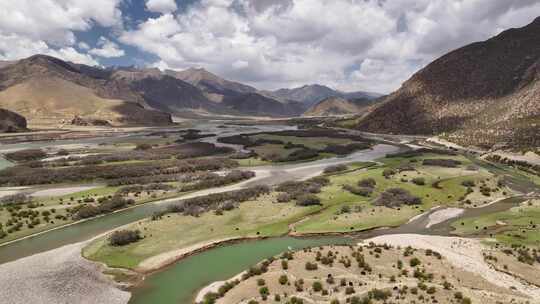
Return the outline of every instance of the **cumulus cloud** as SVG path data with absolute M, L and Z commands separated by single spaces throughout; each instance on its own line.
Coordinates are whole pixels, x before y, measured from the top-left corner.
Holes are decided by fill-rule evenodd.
M 120 49 L 118 45 L 117 44 L 102 36 L 103 37 L 100 37 L 97 43 L 98 48 L 94 48 L 88 51 L 88 53 L 94 55 L 107 58 L 111 58 L 124 56 L 125 54 L 124 50 Z
M 202 66 L 226 77 L 250 83 L 264 88 L 285 87 L 317 82 L 346 90 L 368 90 L 386 93 L 395 89 L 416 71 L 437 57 L 453 49 L 472 42 L 486 39 L 509 27 L 522 26 L 531 21 L 540 10 L 540 2 L 532 0 L 391 0 L 264 0 L 260 1 L 238 0 L 199 0 L 185 9 L 176 13 L 168 10 L 158 17 L 145 20 L 136 28 L 125 32 L 119 37 L 120 41 L 137 47 L 158 57 L 157 65 L 180 69 L 192 66 Z
M 42 53 L 52 55 L 77 62 L 89 64 L 98 64 L 89 54 L 79 53 L 73 46 L 77 45 L 77 40 L 74 31 L 88 31 L 96 24 L 106 27 L 115 27 L 121 29 L 122 25 L 122 13 L 119 8 L 120 0 L 20 0 L 16 1 L 6 0 L 0 0 L 0 53 L 3 59 L 19 59 L 37 53 Z M 84 50 L 84 45 L 79 45 L 79 50 Z
M 177 10 L 177 5 L 175 0 L 147 0 L 146 4 L 146 8 L 150 11 L 153 12 L 164 13 L 168 13 L 173 12 Z
M 58 48 L 51 48 L 45 41 L 39 40 L 35 40 L 15 34 L 11 34 L 5 35 L 0 33 L 0 60 L 13 60 L 28 57 L 37 54 L 43 54 L 53 56 L 68 61 L 90 65 L 99 65 L 99 63 L 93 58 L 87 54 L 80 53 L 74 48 L 69 46 Z

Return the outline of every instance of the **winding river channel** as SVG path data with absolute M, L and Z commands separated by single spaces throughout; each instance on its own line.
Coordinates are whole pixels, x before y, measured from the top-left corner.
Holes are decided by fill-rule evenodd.
M 184 259 L 162 270 L 147 276 L 143 284 L 132 291 L 131 303 L 190 303 L 198 289 L 212 282 L 227 279 L 263 259 L 277 254 L 289 248 L 297 249 L 311 246 L 355 243 L 362 239 L 384 234 L 403 233 L 413 233 L 447 235 L 451 232 L 450 219 L 426 229 L 429 212 L 397 228 L 371 230 L 346 236 L 298 238 L 286 236 L 261 240 L 250 241 L 219 247 Z M 0 247 L 0 264 L 70 244 L 85 241 L 118 227 L 146 218 L 156 211 L 165 208 L 167 204 L 178 201 L 177 198 L 142 205 L 33 236 Z M 336 157 L 309 162 L 277 166 L 264 166 L 252 168 L 256 173 L 256 177 L 246 182 L 216 189 L 199 191 L 184 197 L 191 197 L 263 184 L 272 185 L 286 181 L 305 179 L 320 174 L 328 165 L 361 161 L 372 161 L 389 154 L 399 152 L 403 147 L 396 145 L 378 144 L 371 149 L 357 152 L 345 157 Z M 290 129 L 290 126 L 237 126 L 227 129 L 219 128 L 216 123 L 206 126 L 197 126 L 197 128 L 222 136 L 244 133 Z M 482 208 L 467 209 L 459 218 L 464 218 L 506 210 L 525 200 L 521 196 L 497 202 Z M 59 141 L 53 143 L 41 143 L 19 144 L 3 146 L 1 150 L 9 150 L 65 144 L 65 142 Z M 68 142 L 71 144 L 97 144 L 104 141 L 119 140 L 113 137 Z M 523 189 L 531 190 L 533 186 L 516 181 Z M 7 161 L 0 158 L 0 168 L 10 165 Z M 204 140 L 213 142 L 217 136 Z M 139 134 L 135 136 L 146 136 L 149 134 Z

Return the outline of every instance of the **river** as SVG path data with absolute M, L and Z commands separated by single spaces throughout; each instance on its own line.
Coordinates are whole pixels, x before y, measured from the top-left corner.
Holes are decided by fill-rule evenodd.
M 65 245 L 84 241 L 113 229 L 148 217 L 156 211 L 165 209 L 168 204 L 175 203 L 179 199 L 170 199 L 137 206 L 130 209 L 110 214 L 39 234 L 4 245 L 0 245 L 0 264 L 38 253 L 54 249 Z M 264 166 L 253 170 L 260 176 L 239 185 L 228 186 L 215 189 L 198 191 L 185 197 L 192 197 L 205 195 L 213 193 L 258 185 L 272 185 L 286 181 L 303 179 L 320 174 L 325 167 L 332 164 L 345 163 L 360 161 L 370 161 L 383 157 L 387 154 L 399 151 L 399 147 L 385 144 L 375 145 L 372 149 L 357 152 L 345 157 L 336 157 L 309 162 L 278 166 Z M 253 132 L 279 129 L 279 126 L 264 126 L 260 127 L 246 126 L 234 126 L 235 133 L 243 132 L 248 129 Z M 56 145 L 62 144 L 55 141 Z M 45 146 L 51 143 L 44 143 Z M 282 126 L 288 128 L 290 126 Z
M 297 249 L 309 246 L 349 243 L 354 243 L 362 239 L 383 234 L 400 233 L 414 233 L 448 235 L 451 231 L 450 220 L 426 229 L 427 214 L 411 222 L 397 228 L 366 231 L 347 237 L 324 237 L 302 238 L 281 237 L 263 240 L 251 241 L 220 247 L 189 257 L 147 277 L 142 286 L 133 290 L 133 295 L 130 303 L 190 303 L 198 289 L 214 281 L 227 279 L 263 259 L 277 254 L 289 248 Z M 84 241 L 115 228 L 147 217 L 157 210 L 161 210 L 174 199 L 137 206 L 133 208 L 44 233 L 0 247 L 0 264 L 38 253 L 61 247 L 68 244 Z M 288 180 L 297 180 L 317 175 L 328 165 L 361 161 L 372 161 L 391 153 L 401 151 L 398 146 L 379 144 L 372 149 L 357 152 L 345 157 L 337 157 L 310 162 L 278 166 L 265 166 L 253 168 L 258 174 L 254 179 L 243 183 L 238 187 L 246 187 L 259 184 L 273 185 Z M 466 210 L 461 218 L 510 209 L 524 199 L 518 198 L 501 201 L 488 207 Z M 223 128 L 214 124 L 208 127 L 216 133 L 231 135 L 247 132 L 255 132 L 279 129 L 279 126 L 266 126 L 262 128 L 247 126 L 236 126 L 229 128 Z M 43 143 L 39 146 L 35 143 L 28 145 L 18 144 L 5 149 L 18 149 L 65 144 L 61 141 L 53 143 Z M 102 138 L 82 141 L 88 144 L 118 140 L 114 138 Z M 190 197 L 208 194 L 208 189 L 190 195 Z M 1 159 L 0 165 L 10 165 Z M 205 140 L 213 142 L 215 138 L 209 138 Z M 135 136 L 146 136 L 146 134 L 139 134 Z M 213 188 L 212 192 L 221 191 Z M 229 189 L 234 186 L 220 188 Z

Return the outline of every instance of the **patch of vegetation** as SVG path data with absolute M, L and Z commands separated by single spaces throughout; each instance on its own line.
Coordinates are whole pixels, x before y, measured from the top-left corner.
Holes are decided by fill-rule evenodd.
M 451 159 L 424 159 L 423 161 L 423 165 L 428 166 L 435 166 L 451 168 L 455 168 L 462 164 L 462 162 L 457 160 Z
M 36 161 L 44 158 L 48 155 L 45 152 L 40 149 L 26 149 L 8 153 L 5 154 L 6 159 L 16 162 L 21 162 Z
M 400 188 L 392 188 L 385 190 L 375 202 L 376 205 L 382 205 L 390 208 L 394 208 L 399 207 L 404 204 L 407 205 L 418 205 L 422 203 L 422 199 L 419 197 L 413 195 L 408 191 L 404 189 Z
M 112 233 L 109 238 L 109 244 L 112 246 L 123 246 L 139 241 L 141 238 L 140 231 L 138 230 L 119 230 Z

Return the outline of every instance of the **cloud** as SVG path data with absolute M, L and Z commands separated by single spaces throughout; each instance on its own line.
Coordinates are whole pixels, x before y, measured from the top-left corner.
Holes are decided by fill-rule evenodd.
M 35 39 L 43 40 L 53 44 L 64 45 L 70 45 L 74 43 L 74 36 L 73 31 L 84 31 L 90 29 L 94 22 L 103 26 L 112 26 L 121 24 L 121 12 L 118 8 L 118 5 L 121 0 L 94 0 L 90 1 L 84 0 L 21 0 L 15 1 L 3 0 L 1 2 L 2 10 L 0 10 L 0 29 L 3 33 L 16 34 Z
M 146 7 L 149 11 L 153 12 L 164 13 L 168 13 L 176 11 L 177 9 L 176 1 L 174 0 L 147 0 L 146 3 Z
M 111 58 L 124 56 L 125 54 L 124 50 L 120 49 L 118 45 L 117 44 L 102 36 L 98 40 L 97 44 L 100 48 L 94 48 L 88 51 L 88 53 L 94 55 L 107 58 Z
M 451 50 L 475 41 L 484 40 L 510 27 L 520 27 L 530 22 L 540 10 L 540 2 L 536 0 L 280 0 L 189 0 L 179 10 L 174 0 L 145 0 L 146 10 L 160 14 L 148 14 L 140 20 L 130 10 L 133 5 L 119 5 L 123 0 L 24 0 L 16 1 L 0 0 L 0 58 L 15 59 L 38 52 L 52 52 L 86 62 L 97 62 L 92 56 L 112 58 L 126 55 L 116 42 L 136 47 L 152 60 L 153 66 L 181 69 L 192 67 L 203 67 L 225 77 L 268 89 L 301 85 L 308 83 L 320 83 L 344 90 L 366 90 L 387 93 L 396 89 L 415 72 L 436 58 Z M 93 30 L 99 24 L 98 34 L 115 39 L 106 39 L 93 49 L 87 48 L 82 41 L 77 41 L 75 33 Z M 129 28 L 123 28 L 123 23 L 129 24 Z
M 510 26 L 522 26 L 533 18 L 523 19 L 524 15 L 539 7 L 537 1 L 499 0 L 452 1 L 440 0 L 402 0 L 390 1 L 368 0 L 364 1 L 348 0 L 269 0 L 259 1 L 237 0 L 201 0 L 176 14 L 169 13 L 147 20 L 134 29 L 123 33 L 120 37 L 120 41 L 137 47 L 158 57 L 159 65 L 179 69 L 194 66 L 201 66 L 230 78 L 267 88 L 275 86 L 291 86 L 317 82 L 347 90 L 364 89 L 386 93 L 395 89 L 414 72 L 445 52 L 471 42 L 485 39 Z
M 97 61 L 87 54 L 81 53 L 73 48 L 78 43 L 74 31 L 89 31 L 96 25 L 107 27 L 122 28 L 122 13 L 118 6 L 122 0 L 21 0 L 16 1 L 0 0 L 1 9 L 0 14 L 0 54 L 3 58 L 18 59 L 37 53 L 49 54 L 80 63 L 97 64 Z M 85 50 L 84 45 L 79 45 L 79 50 Z
M 80 53 L 72 47 L 51 48 L 45 41 L 32 39 L 14 34 L 5 35 L 0 33 L 0 60 L 14 60 L 28 57 L 37 54 L 44 54 L 56 57 L 65 60 L 94 66 L 99 64 L 97 61 L 87 54 Z

